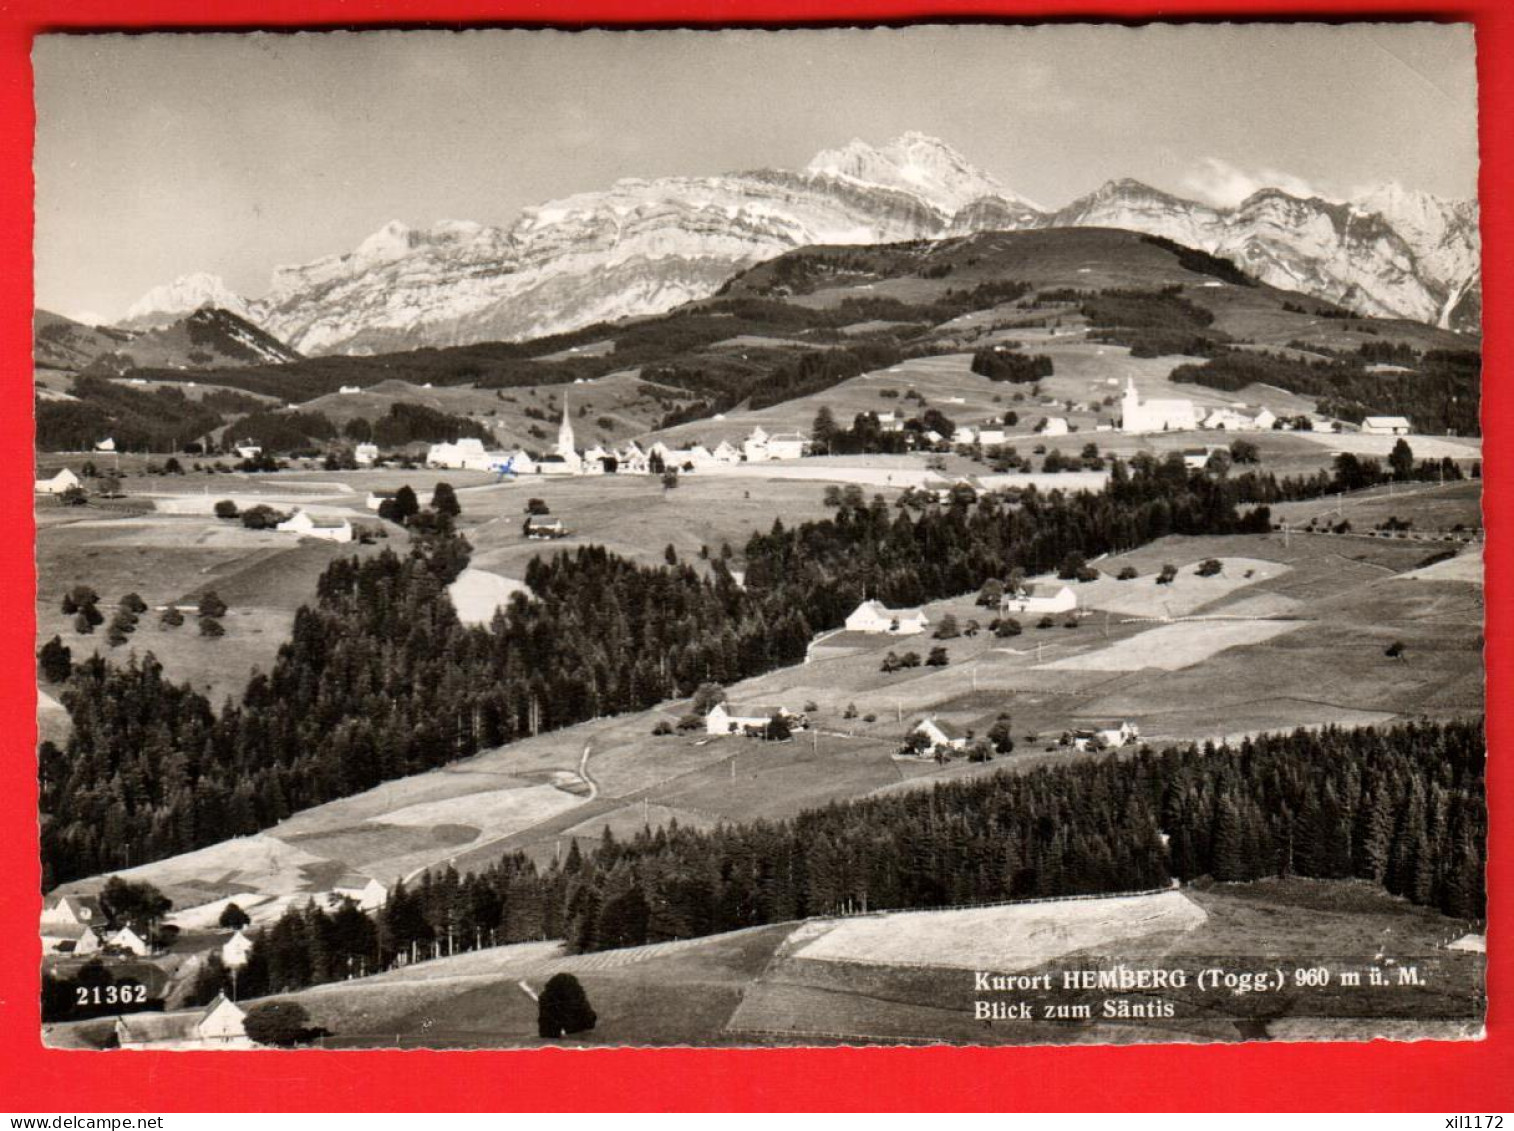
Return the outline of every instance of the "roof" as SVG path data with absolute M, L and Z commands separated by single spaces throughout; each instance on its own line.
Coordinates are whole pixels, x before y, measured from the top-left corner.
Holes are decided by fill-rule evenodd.
M 348 525 L 348 520 L 343 517 L 329 517 L 309 515 L 311 522 L 314 527 L 335 529 Z
M 372 877 L 354 873 L 350 873 L 342 876 L 333 884 L 332 891 L 342 891 L 346 890 L 361 891 L 371 884 L 377 882 Z
M 725 702 L 718 705 L 723 707 L 728 715 L 735 717 L 752 718 L 771 718 L 786 713 L 782 707 L 773 705 L 733 704 Z
M 1364 419 L 1364 425 L 1402 427 L 1406 428 L 1410 426 L 1409 420 L 1402 416 L 1369 416 Z
M 949 721 L 932 717 L 928 717 L 916 725 L 917 730 L 929 724 L 949 739 L 964 739 L 968 736 L 966 730 Z
M 917 607 L 913 608 L 891 609 L 876 600 L 865 600 L 855 612 L 869 609 L 879 615 L 902 619 L 924 617 L 923 609 Z
M 97 897 L 84 895 L 66 894 L 50 898 L 45 903 L 45 909 L 49 910 L 65 904 L 77 913 L 81 910 L 89 910 L 91 919 L 98 917 L 103 918 L 102 910 Z
M 560 517 L 552 516 L 533 515 L 528 517 L 527 522 L 527 526 L 532 526 L 553 527 L 562 525 Z

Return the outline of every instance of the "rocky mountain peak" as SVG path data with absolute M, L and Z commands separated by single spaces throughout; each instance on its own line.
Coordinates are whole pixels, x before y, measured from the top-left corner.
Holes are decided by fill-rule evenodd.
M 820 151 L 806 166 L 805 173 L 813 177 L 835 177 L 856 183 L 903 191 L 919 197 L 949 216 L 982 198 L 997 198 L 1039 211 L 1037 205 L 1011 192 L 997 179 L 968 162 L 955 148 L 938 138 L 912 130 L 878 147 L 856 138 L 840 149 Z

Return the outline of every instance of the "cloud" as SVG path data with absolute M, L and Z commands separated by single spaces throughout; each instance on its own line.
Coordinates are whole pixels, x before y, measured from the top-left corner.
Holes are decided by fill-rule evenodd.
M 1337 199 L 1334 195 L 1304 179 L 1276 169 L 1266 168 L 1247 170 L 1215 157 L 1205 157 L 1181 179 L 1182 188 L 1210 203 L 1227 208 L 1235 206 L 1261 188 L 1276 188 L 1298 197 L 1318 197 L 1328 200 Z

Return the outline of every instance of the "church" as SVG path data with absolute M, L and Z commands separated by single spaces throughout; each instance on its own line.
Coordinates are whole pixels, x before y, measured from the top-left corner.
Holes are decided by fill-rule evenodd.
M 1121 405 L 1121 430 L 1127 434 L 1196 429 L 1199 423 L 1198 414 L 1192 401 L 1187 399 L 1161 399 L 1142 401 L 1133 379 L 1128 377 Z

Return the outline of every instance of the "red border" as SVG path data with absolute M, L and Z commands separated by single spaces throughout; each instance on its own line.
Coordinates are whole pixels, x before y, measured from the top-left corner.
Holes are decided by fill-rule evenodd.
M 1476 22 L 1479 49 L 1486 330 L 1484 418 L 1486 427 L 1488 618 L 1493 627 L 1510 625 L 1509 552 L 1500 535 L 1514 508 L 1514 468 L 1500 446 L 1514 422 L 1510 309 L 1514 309 L 1508 186 L 1514 178 L 1510 105 L 1514 98 L 1514 8 L 1497 0 L 1288 3 L 1275 0 L 1188 0 L 1070 3 L 1047 0 L 575 0 L 550 5 L 526 0 L 223 0 L 215 5 L 183 0 L 22 0 L 0 12 L 0 304 L 0 506 L 8 537 L 0 551 L 0 590 L 19 595 L 0 635 L 0 735 L 4 735 L 0 774 L 0 912 L 5 961 L 0 962 L 0 1108 L 38 1111 L 391 1110 L 1348 1110 L 1490 1112 L 1514 1109 L 1514 1038 L 1509 1019 L 1510 949 L 1503 945 L 1514 887 L 1507 827 L 1514 777 L 1495 760 L 1489 773 L 1493 836 L 1489 1038 L 1479 1043 L 973 1050 L 569 1051 L 478 1053 L 141 1053 L 128 1056 L 45 1050 L 38 1043 L 36 919 L 39 908 L 35 816 L 30 533 L 31 143 L 30 38 L 43 29 L 478 24 L 689 24 L 1000 19 L 1452 19 Z M 1489 702 L 1500 708 L 1514 660 L 1496 630 L 1488 641 Z M 1490 746 L 1501 753 L 1510 747 L 1514 717 L 1495 709 L 1489 717 Z

